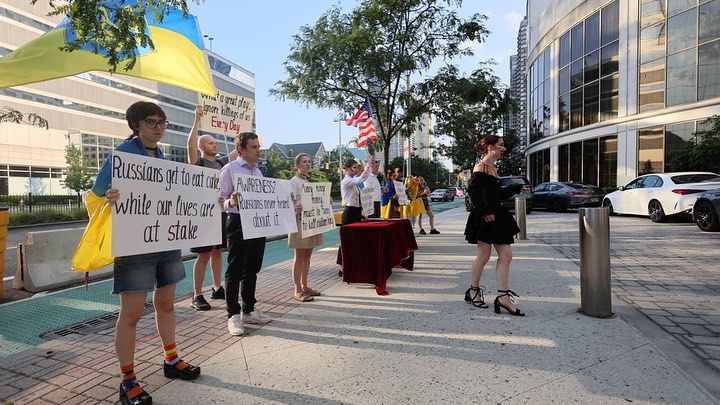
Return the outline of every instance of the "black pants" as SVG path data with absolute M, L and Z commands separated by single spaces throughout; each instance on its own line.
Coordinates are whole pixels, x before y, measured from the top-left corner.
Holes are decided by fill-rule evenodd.
M 228 264 L 225 276 L 226 302 L 228 317 L 239 314 L 241 310 L 245 313 L 249 313 L 254 310 L 257 275 L 261 269 L 265 251 L 266 237 L 244 240 L 241 226 L 240 215 L 231 213 L 227 224 L 228 258 Z M 242 309 L 238 299 L 242 298 Z
M 342 217 L 341 225 L 345 225 L 354 223 L 362 221 L 362 209 L 359 207 L 345 206 Z M 337 264 L 342 265 L 341 246 L 340 246 L 338 251 L 337 258 Z
M 380 201 L 374 201 L 374 212 L 372 215 L 366 216 L 369 218 L 380 218 Z

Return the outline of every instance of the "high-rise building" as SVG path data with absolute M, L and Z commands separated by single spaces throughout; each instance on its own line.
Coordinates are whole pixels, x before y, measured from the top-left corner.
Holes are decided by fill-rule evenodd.
M 419 120 L 420 124 L 409 138 L 409 142 L 410 152 L 422 159 L 427 159 L 432 160 L 434 155 L 434 137 L 432 133 L 434 126 L 433 116 L 429 114 L 424 114 Z M 403 144 L 406 138 L 396 135 L 391 141 L 389 149 L 389 159 L 390 161 L 399 156 L 403 157 Z
M 527 129 L 526 125 L 527 109 L 527 95 L 526 91 L 527 85 L 526 81 L 527 59 L 527 16 L 522 21 L 518 30 L 517 43 L 517 54 L 511 56 L 510 65 L 511 94 L 518 104 L 518 112 L 511 114 L 510 124 L 510 128 L 515 131 L 523 148 L 527 143 Z
M 168 116 L 169 125 L 159 146 L 168 159 L 186 162 L 187 137 L 193 122 L 195 105 L 202 103 L 197 93 L 187 90 L 146 80 L 103 72 L 90 72 L 60 79 L 9 88 L 0 89 L 0 106 L 13 108 L 26 113 L 36 113 L 47 120 L 50 128 L 44 129 L 28 125 L 0 123 L 0 194 L 63 194 L 72 192 L 62 187 L 60 182 L 65 167 L 65 147 L 70 143 L 82 149 L 84 158 L 92 167 L 99 168 L 112 150 L 131 134 L 124 115 L 127 108 L 136 101 L 148 101 L 158 103 Z M 55 27 L 61 18 L 47 16 L 51 9 L 47 2 L 38 2 L 34 5 L 25 0 L 0 0 L 0 56 L 3 56 Z M 217 91 L 247 100 L 254 100 L 255 86 L 254 74 L 208 50 L 208 58 Z M 234 148 L 234 132 L 202 127 L 200 133 L 208 133 L 217 137 L 222 155 Z M 251 114 L 254 128 L 254 110 Z
M 720 1 L 626 0 L 533 0 L 527 2 L 528 38 L 528 68 L 527 72 L 528 106 L 528 168 L 531 181 L 536 184 L 548 180 L 581 182 L 606 187 L 624 184 L 641 174 L 671 171 L 670 163 L 674 153 L 685 144 L 695 142 L 695 133 L 706 119 L 720 112 Z

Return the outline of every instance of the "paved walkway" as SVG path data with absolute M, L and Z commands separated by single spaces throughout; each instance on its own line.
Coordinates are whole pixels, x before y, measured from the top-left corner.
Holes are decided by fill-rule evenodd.
M 189 308 L 189 297 L 177 301 L 178 347 L 182 357 L 203 367 L 203 376 L 194 382 L 170 381 L 161 376 L 162 356 L 151 313 L 143 317 L 139 326 L 136 371 L 157 404 L 235 403 L 340 403 L 363 404 L 394 403 L 444 404 L 451 403 L 628 403 L 717 404 L 718 374 L 700 380 L 684 371 L 646 335 L 655 325 L 644 326 L 643 335 L 636 327 L 637 311 L 616 298 L 613 304 L 618 318 L 601 320 L 579 315 L 579 273 L 578 264 L 530 233 L 530 239 L 515 244 L 510 286 L 522 296 L 519 306 L 529 315 L 523 318 L 473 308 L 462 300 L 476 248 L 463 242 L 462 233 L 466 213 L 460 208 L 437 215 L 441 235 L 419 236 L 414 272 L 396 269 L 387 286 L 390 296 L 377 296 L 371 286 L 340 283 L 334 263 L 336 248 L 330 247 L 314 253 L 311 285 L 324 293 L 313 302 L 300 304 L 292 300 L 289 261 L 281 262 L 264 269 L 259 277 L 259 308 L 278 319 L 262 328 L 249 328 L 242 338 L 227 334 L 224 306 L 215 300 L 213 310 L 199 313 Z M 114 403 L 117 399 L 118 372 L 112 341 L 112 326 L 85 335 L 71 334 L 0 359 L 0 402 L 17 404 L 72 403 Z M 528 226 L 539 231 L 541 217 L 528 216 Z M 494 287 L 494 271 L 485 271 L 483 284 Z

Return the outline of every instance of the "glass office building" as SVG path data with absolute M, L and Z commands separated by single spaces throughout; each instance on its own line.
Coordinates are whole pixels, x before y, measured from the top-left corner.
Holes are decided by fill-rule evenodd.
M 170 122 L 160 146 L 166 156 L 174 161 L 187 162 L 187 137 L 193 122 L 195 105 L 199 104 L 199 95 L 191 91 L 155 82 L 102 72 L 91 72 L 65 78 L 10 88 L 0 89 L 0 107 L 10 107 L 26 113 L 35 113 L 48 120 L 50 128 L 46 130 L 34 126 L 0 123 L 0 194 L 64 194 L 73 192 L 62 187 L 60 182 L 65 166 L 65 147 L 71 143 L 82 149 L 85 161 L 94 167 L 100 167 L 112 149 L 124 141 L 132 133 L 126 124 L 124 112 L 135 101 L 148 101 L 158 103 L 166 113 Z M 51 10 L 47 2 L 37 2 L 35 6 L 26 0 L 0 0 L 0 56 L 4 56 L 18 47 L 36 38 L 56 26 L 60 18 L 46 16 Z M 241 97 L 255 99 L 255 75 L 215 53 L 207 51 L 215 87 L 220 91 Z M 209 133 L 219 139 L 219 149 L 222 155 L 234 147 L 234 137 L 200 130 L 200 134 Z
M 606 187 L 621 185 L 641 174 L 669 171 L 672 154 L 687 142 L 695 142 L 693 133 L 702 127 L 701 121 L 720 112 L 720 0 L 589 0 L 585 1 L 533 0 L 527 2 L 528 34 L 527 102 L 528 106 L 528 166 L 530 179 L 535 184 L 547 181 L 575 181 Z

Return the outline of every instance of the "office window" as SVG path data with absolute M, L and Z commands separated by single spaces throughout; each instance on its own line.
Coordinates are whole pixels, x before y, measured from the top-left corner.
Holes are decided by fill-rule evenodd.
M 672 55 L 668 56 L 667 61 L 666 105 L 669 106 L 688 103 L 695 101 L 696 96 L 695 91 L 696 87 L 695 78 L 696 69 L 695 50 L 694 48 Z
M 664 155 L 663 148 L 663 127 L 656 127 L 639 130 L 639 135 L 638 162 L 638 175 L 653 173 L 659 173 L 663 172 L 663 159 Z
M 712 42 L 699 46 L 698 51 L 698 85 L 697 83 L 698 92 L 697 96 L 698 100 L 703 100 L 720 96 L 720 39 Z

